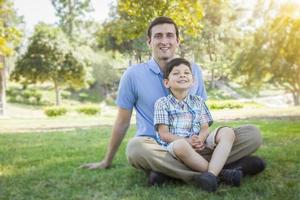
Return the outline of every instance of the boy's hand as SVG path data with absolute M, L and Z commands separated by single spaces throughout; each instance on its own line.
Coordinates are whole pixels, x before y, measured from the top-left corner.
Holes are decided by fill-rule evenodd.
M 200 136 L 194 135 L 191 137 L 192 141 L 192 146 L 196 151 L 203 150 L 205 147 L 205 138 L 204 138 Z

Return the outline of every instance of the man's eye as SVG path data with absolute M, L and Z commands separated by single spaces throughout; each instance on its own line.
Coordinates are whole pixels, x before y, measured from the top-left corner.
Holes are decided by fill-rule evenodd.
M 185 72 L 186 75 L 192 74 L 189 72 Z
M 174 36 L 174 34 L 167 34 L 168 39 L 169 38 L 173 38 Z
M 161 35 L 156 35 L 153 37 L 158 39 L 162 37 Z

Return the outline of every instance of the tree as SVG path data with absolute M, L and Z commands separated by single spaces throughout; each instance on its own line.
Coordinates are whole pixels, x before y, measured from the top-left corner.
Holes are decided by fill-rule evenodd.
M 5 95 L 6 86 L 6 71 L 8 66 L 6 61 L 8 57 L 13 55 L 14 53 L 14 49 L 20 42 L 21 36 L 22 36 L 21 32 L 17 27 L 18 22 L 16 14 L 13 8 L 13 4 L 11 1 L 7 0 L 0 0 L 0 115 L 4 115 L 6 99 L 6 93 Z
M 83 24 L 83 20 L 92 9 L 91 5 L 90 0 L 51 0 L 53 6 L 59 19 L 59 25 L 62 29 L 67 35 L 69 37 L 74 40 L 79 34 L 80 29 L 79 31 L 81 25 Z
M 208 1 L 203 0 L 202 3 L 204 11 L 204 16 L 202 20 L 203 27 L 201 32 L 197 38 L 192 38 L 187 41 L 190 51 L 192 51 L 198 62 L 202 63 L 204 67 L 210 71 L 210 87 L 214 89 L 214 80 L 217 78 L 227 77 L 226 69 L 230 66 L 232 56 L 231 54 L 235 46 L 231 47 L 236 36 L 238 36 L 238 29 L 236 25 L 238 17 L 240 13 L 233 4 L 228 1 Z
M 51 81 L 54 86 L 56 94 L 56 105 L 60 105 L 60 90 L 66 86 L 70 86 L 79 88 L 84 87 L 87 73 L 86 69 L 87 67 L 87 62 L 81 54 L 76 52 L 69 43 L 69 42 L 65 34 L 58 28 L 43 23 L 36 26 L 34 34 L 30 39 L 28 48 L 24 55 L 18 59 L 15 69 L 12 74 L 12 78 L 25 84 L 29 84 L 39 82 Z
M 298 50 L 300 46 L 300 17 L 296 14 L 299 10 L 299 6 L 295 4 L 285 4 L 279 10 L 276 17 L 269 19 L 266 24 L 257 29 L 252 40 L 252 45 L 247 48 L 238 58 L 235 63 L 235 75 L 240 77 L 243 84 L 250 88 L 256 88 L 257 91 L 263 83 L 270 83 L 276 86 L 283 88 L 288 92 L 292 93 L 295 105 L 299 105 L 300 91 L 300 54 Z
M 165 1 L 157 0 L 152 1 L 144 0 L 119 0 L 116 8 L 112 7 L 112 12 L 114 17 L 103 25 L 103 27 L 98 34 L 99 42 L 99 46 L 108 49 L 117 49 L 123 52 L 128 52 L 132 55 L 136 55 L 140 63 L 142 55 L 146 52 L 149 54 L 145 43 L 146 39 L 146 31 L 149 22 L 158 16 L 169 16 L 176 22 L 180 29 L 182 38 L 186 35 L 196 37 L 201 32 L 202 6 L 198 0 L 180 0 L 182 1 L 172 0 Z

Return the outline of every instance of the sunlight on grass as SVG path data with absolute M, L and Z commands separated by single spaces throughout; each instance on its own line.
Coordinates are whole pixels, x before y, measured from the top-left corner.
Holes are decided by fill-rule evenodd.
M 130 129 L 115 158 L 111 169 L 90 171 L 77 168 L 83 163 L 97 161 L 104 157 L 111 132 L 111 127 L 103 127 L 83 130 L 63 131 L 58 131 L 51 133 L 32 133 L 0 134 L 0 154 L 1 160 L 0 169 L 0 199 L 73 199 L 99 199 L 103 200 L 120 199 L 136 200 L 169 199 L 179 200 L 186 199 L 192 200 L 205 199 L 217 200 L 222 199 L 257 199 L 299 199 L 300 176 L 299 172 L 300 164 L 298 157 L 300 153 L 300 121 L 278 120 L 254 120 L 250 121 L 230 121 L 225 124 L 232 126 L 238 126 L 242 124 L 256 124 L 262 131 L 264 143 L 256 154 L 264 158 L 267 162 L 267 168 L 265 172 L 255 177 L 247 177 L 243 180 L 241 188 L 237 188 L 221 185 L 216 193 L 212 194 L 207 193 L 193 186 L 178 182 L 168 183 L 161 187 L 147 187 L 147 178 L 143 172 L 133 169 L 127 162 L 125 155 L 126 143 L 133 136 L 135 129 Z M 222 123 L 215 123 L 215 127 Z

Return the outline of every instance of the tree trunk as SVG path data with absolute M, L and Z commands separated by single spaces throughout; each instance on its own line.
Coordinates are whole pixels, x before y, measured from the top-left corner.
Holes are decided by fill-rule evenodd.
M 6 99 L 6 78 L 5 63 L 5 57 L 0 55 L 0 116 L 4 116 L 5 115 Z
M 57 83 L 55 81 L 54 83 L 55 88 L 56 100 L 56 106 L 60 106 L 61 104 L 60 96 L 60 92 L 61 92 L 59 87 Z
M 293 97 L 294 105 L 296 106 L 300 105 L 300 92 L 294 92 L 292 93 Z

